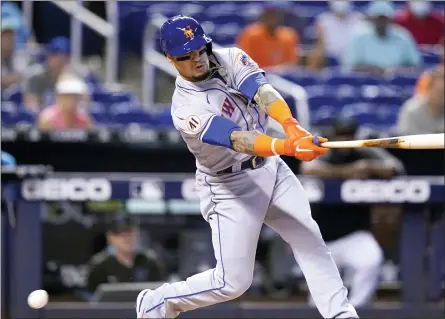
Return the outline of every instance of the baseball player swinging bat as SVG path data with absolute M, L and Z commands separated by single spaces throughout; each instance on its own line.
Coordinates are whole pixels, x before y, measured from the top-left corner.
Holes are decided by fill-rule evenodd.
M 388 148 L 411 149 L 444 149 L 444 145 L 445 137 L 443 132 L 438 134 L 427 134 L 411 135 L 395 137 L 375 139 L 345 141 L 332 141 L 321 143 L 320 146 L 328 148 L 356 148 L 375 147 Z M 318 144 L 315 140 L 314 143 Z
M 265 73 L 247 53 L 235 47 L 217 49 L 212 47 L 212 41 L 195 18 L 180 15 L 169 18 L 160 29 L 160 44 L 167 60 L 178 70 L 171 106 L 171 114 L 174 125 L 196 159 L 196 191 L 199 197 L 201 214 L 212 230 L 212 241 L 216 263 L 215 268 L 193 275 L 182 281 L 166 283 L 154 290 L 144 289 L 138 295 L 136 303 L 137 318 L 174 318 L 185 312 L 235 299 L 245 293 L 252 284 L 258 240 L 263 224 L 267 225 L 283 238 L 289 245 L 297 259 L 317 308 L 323 318 L 359 318 L 355 309 L 348 299 L 348 292 L 333 259 L 311 214 L 311 208 L 306 192 L 298 179 L 280 156 L 288 156 L 304 161 L 310 161 L 326 153 L 329 149 L 314 145 L 314 137 L 298 124 L 286 102 L 267 80 Z M 279 122 L 286 133 L 286 138 L 280 139 L 266 134 L 270 117 Z M 319 143 L 328 142 L 322 137 L 318 137 Z

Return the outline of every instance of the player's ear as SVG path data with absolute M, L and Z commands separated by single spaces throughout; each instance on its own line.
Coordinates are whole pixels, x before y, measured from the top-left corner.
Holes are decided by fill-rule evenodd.
M 168 62 L 172 63 L 173 64 L 174 64 L 174 60 L 173 60 L 171 55 L 167 54 L 166 55 Z

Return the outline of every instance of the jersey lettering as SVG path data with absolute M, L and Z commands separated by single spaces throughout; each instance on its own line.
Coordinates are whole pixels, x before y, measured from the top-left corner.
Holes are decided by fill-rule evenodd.
M 235 109 L 230 100 L 226 97 L 222 107 L 222 113 L 223 117 L 225 115 L 231 118 Z

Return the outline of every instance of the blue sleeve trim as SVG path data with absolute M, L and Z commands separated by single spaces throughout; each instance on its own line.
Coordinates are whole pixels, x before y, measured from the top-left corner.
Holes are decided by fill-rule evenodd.
M 252 101 L 254 97 L 257 92 L 259 87 L 264 84 L 268 83 L 263 73 L 262 72 L 258 72 L 253 74 L 249 76 L 243 81 L 239 87 L 241 93 L 242 93 L 246 96 Z
M 225 147 L 233 150 L 233 147 L 230 138 L 231 133 L 234 131 L 239 131 L 242 129 L 232 121 L 221 116 L 214 116 L 209 122 L 205 128 L 201 136 L 201 141 L 208 144 Z

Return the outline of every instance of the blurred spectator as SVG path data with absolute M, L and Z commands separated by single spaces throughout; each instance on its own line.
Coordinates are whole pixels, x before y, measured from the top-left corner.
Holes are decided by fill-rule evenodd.
M 407 30 L 402 27 L 392 24 L 391 21 L 394 15 L 394 6 L 391 2 L 383 1 L 372 1 L 367 8 L 367 14 L 371 22 L 365 26 L 352 37 L 350 45 L 346 53 L 345 63 L 347 67 L 360 71 L 376 73 L 381 74 L 398 69 L 405 69 L 419 66 L 421 62 L 421 57 L 416 45 L 412 37 Z
M 69 68 L 70 58 L 70 40 L 64 37 L 56 37 L 49 42 L 46 47 L 47 60 L 45 69 L 40 69 L 34 74 L 30 76 L 26 84 L 26 91 L 24 99 L 26 107 L 37 113 L 41 108 L 50 104 L 54 103 L 55 96 L 54 87 L 61 73 Z
M 291 66 L 295 66 L 299 58 L 299 35 L 291 28 L 282 25 L 284 15 L 283 11 L 284 9 L 280 4 L 273 3 L 266 4 L 258 22 L 246 26 L 240 33 L 236 41 L 238 47 L 245 51 L 250 57 L 258 63 L 260 67 Z
M 434 10 L 432 3 L 429 1 L 410 1 L 406 6 L 395 15 L 394 22 L 410 31 L 418 45 L 435 45 L 443 41 L 444 35 L 444 14 L 438 10 Z
M 8 87 L 22 83 L 28 64 L 28 58 L 24 51 L 16 50 L 15 30 L 17 26 L 16 21 L 8 18 L 2 19 L 1 24 L 1 86 L 2 92 Z
M 444 66 L 444 47 L 442 43 L 441 52 L 441 62 L 437 67 L 432 69 L 433 70 L 426 70 L 419 78 L 416 84 L 415 90 L 415 94 L 418 95 L 426 94 L 427 91 L 431 80 L 431 72 L 437 69 L 443 68 Z
M 405 102 L 400 112 L 397 127 L 398 133 L 403 134 L 417 134 L 440 133 L 444 133 L 444 67 L 443 65 L 431 72 L 427 90 L 425 94 L 421 95 L 417 95 Z
M 107 235 L 108 248 L 92 257 L 87 283 L 88 291 L 92 294 L 100 284 L 105 283 L 128 282 L 156 282 L 165 280 L 164 266 L 158 259 L 152 250 L 139 250 L 137 243 L 138 240 L 136 224 L 132 218 L 125 214 L 120 214 L 109 221 L 107 227 Z
M 330 10 L 318 16 L 315 23 L 316 31 L 316 44 L 314 49 L 310 51 L 308 59 L 307 66 L 315 69 L 319 69 L 323 65 L 323 61 L 326 56 L 334 57 L 340 61 L 346 52 L 354 29 L 355 30 L 364 22 L 364 16 L 359 12 L 353 10 L 353 5 L 351 2 L 339 0 L 329 1 Z
M 56 104 L 46 107 L 39 115 L 39 128 L 43 130 L 83 129 L 88 129 L 93 128 L 94 124 L 85 110 L 85 106 L 87 98 L 88 90 L 87 86 L 83 80 L 71 74 L 62 74 L 59 79 L 56 85 Z
M 325 205 L 321 206 L 319 212 L 315 211 L 314 217 L 338 267 L 344 271 L 344 279 L 350 288 L 349 300 L 354 307 L 361 307 L 368 303 L 374 294 L 379 276 L 383 259 L 382 250 L 371 231 L 371 206 L 367 204 L 345 204 L 335 206 Z M 404 172 L 403 164 L 384 149 L 363 148 L 365 149 L 334 149 L 325 155 L 311 162 L 303 162 L 301 168 L 303 174 L 316 176 L 325 179 L 356 179 L 379 178 L 390 178 L 396 174 Z M 339 117 L 334 120 L 334 133 L 331 140 L 353 140 L 357 130 L 357 123 L 353 118 Z
M 9 1 L 3 1 L 1 4 L 1 19 L 7 19 L 14 22 L 15 26 L 15 33 L 16 49 L 25 49 L 27 43 L 30 39 L 31 33 L 28 27 L 25 23 L 23 18 L 22 13 L 19 7 L 16 3 Z

